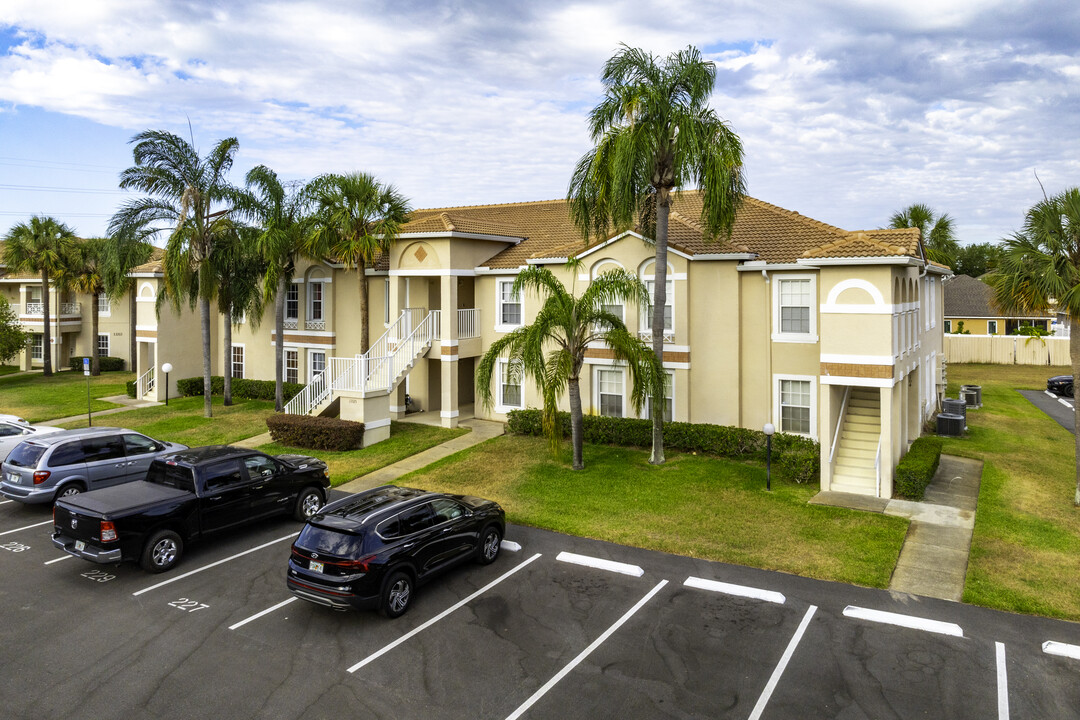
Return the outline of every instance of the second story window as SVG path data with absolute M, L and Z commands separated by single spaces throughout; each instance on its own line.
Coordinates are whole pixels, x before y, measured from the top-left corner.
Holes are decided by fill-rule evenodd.
M 290 283 L 286 293 L 285 304 L 285 312 L 284 316 L 286 320 L 297 320 L 299 308 L 299 283 Z
M 308 286 L 308 296 L 309 300 L 308 307 L 308 321 L 320 321 L 324 320 L 323 313 L 323 283 L 310 283 Z
M 110 301 L 108 297 L 105 293 L 98 294 L 98 309 L 99 315 L 104 314 L 110 314 L 111 310 Z
M 513 292 L 514 279 L 498 280 L 498 322 L 500 326 L 507 327 L 511 329 L 522 324 L 522 309 L 520 295 Z
M 797 342 L 816 342 L 815 278 L 809 277 L 790 277 L 776 276 L 774 295 L 773 339 L 778 341 Z
M 665 284 L 666 288 L 665 296 L 664 315 L 664 331 L 665 335 L 671 335 L 673 331 L 673 314 L 674 284 L 672 280 L 667 280 Z M 652 329 L 653 311 L 653 305 L 652 300 L 655 296 L 655 281 L 651 279 L 647 279 L 645 283 L 650 300 L 650 302 L 645 308 L 641 324 L 643 330 L 651 334 Z

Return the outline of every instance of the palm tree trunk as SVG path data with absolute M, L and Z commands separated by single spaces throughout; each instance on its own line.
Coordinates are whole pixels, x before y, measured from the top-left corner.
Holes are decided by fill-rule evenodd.
M 287 278 L 283 272 L 278 279 L 275 301 L 275 327 L 276 335 L 275 358 L 275 409 L 278 413 L 284 410 L 283 396 L 283 364 L 284 342 L 284 315 L 285 295 L 287 291 Z
M 659 367 L 663 366 L 667 262 L 668 230 L 670 207 L 670 191 L 664 187 L 658 191 L 657 204 L 654 276 L 654 290 L 652 324 L 652 345 Z M 656 397 L 657 393 L 654 387 L 652 402 L 652 450 L 649 463 L 659 465 L 665 462 L 663 443 L 663 414 L 665 405 L 663 397 Z M 663 372 L 658 380 L 658 387 L 662 386 Z
M 1070 318 L 1070 354 L 1074 387 L 1074 399 L 1077 395 L 1075 388 L 1075 382 L 1080 376 L 1080 317 Z M 1074 499 L 1074 505 L 1080 508 L 1080 433 L 1074 431 L 1076 465 L 1077 469 L 1076 489 Z M 1080 404 L 1074 400 L 1074 428 L 1080 431 Z
M 136 329 L 137 319 L 136 288 L 133 283 L 128 294 L 129 300 L 129 371 L 135 371 L 137 367 L 137 348 Z
M 361 317 L 361 354 L 366 353 L 369 347 L 369 328 L 368 305 L 368 280 L 366 274 L 366 264 L 362 259 L 357 265 L 359 276 L 359 310 Z
M 42 291 L 43 313 L 43 376 L 47 377 L 52 375 L 53 369 L 51 355 L 50 300 L 49 291 L 49 282 L 48 271 L 42 268 Z
M 223 346 L 224 350 L 223 381 L 223 406 L 232 406 L 231 393 L 232 365 L 232 316 L 231 309 L 226 308 L 224 315 Z
M 584 469 L 583 456 L 583 416 L 580 392 L 580 381 L 579 376 L 575 375 L 568 380 L 568 387 L 570 408 L 573 457 L 573 470 L 580 470 Z
M 100 376 L 100 365 L 98 335 L 99 337 L 99 308 L 98 303 L 99 293 L 96 292 L 92 294 L 92 329 L 90 349 L 91 361 L 91 376 Z
M 211 396 L 212 392 L 211 379 L 211 347 L 210 324 L 210 303 L 208 297 L 200 296 L 199 300 L 203 354 L 204 403 L 204 416 L 208 418 L 212 417 L 212 409 Z

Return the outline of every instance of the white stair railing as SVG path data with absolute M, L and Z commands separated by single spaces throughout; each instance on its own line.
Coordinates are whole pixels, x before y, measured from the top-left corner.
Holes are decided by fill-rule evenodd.
M 155 372 L 153 366 L 138 378 L 136 386 L 136 397 L 141 400 L 150 392 L 155 388 Z
M 829 459 L 829 464 L 832 465 L 838 445 L 838 441 L 841 435 L 849 398 L 851 391 L 850 385 L 845 390 L 841 408 L 837 421 L 834 434 Z
M 473 309 L 457 309 L 458 339 L 467 339 L 480 337 L 479 331 L 480 325 L 480 311 L 477 307 Z
M 881 472 L 880 468 L 881 446 L 881 440 L 879 435 L 879 440 L 875 457 L 875 463 L 874 463 L 876 479 L 876 496 L 881 498 Z
M 285 409 L 286 414 L 308 414 L 325 400 L 329 394 L 330 390 L 327 380 L 328 371 L 324 370 L 313 378 L 311 382 L 306 386 L 286 404 Z

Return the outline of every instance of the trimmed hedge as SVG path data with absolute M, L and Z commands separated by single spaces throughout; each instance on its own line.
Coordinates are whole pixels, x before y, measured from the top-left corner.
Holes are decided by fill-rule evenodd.
M 318 450 L 345 451 L 356 449 L 362 446 L 364 427 L 363 423 L 318 416 L 275 414 L 266 418 L 267 426 L 274 441 L 287 446 Z
M 126 382 L 126 387 L 127 395 L 132 398 L 136 397 L 136 380 Z
M 677 422 L 667 422 L 663 424 L 664 447 L 689 452 L 695 452 L 735 459 L 753 459 L 765 461 L 766 439 L 764 432 L 737 427 Z M 820 474 L 820 449 L 817 442 L 797 435 L 779 433 L 773 436 L 773 460 L 780 474 L 798 483 L 816 482 Z M 619 418 L 585 415 L 583 419 L 583 439 L 585 443 L 649 448 L 652 443 L 652 423 L 649 419 Z M 508 414 L 508 432 L 522 435 L 543 436 L 542 411 L 538 409 L 512 410 Z M 568 412 L 559 412 L 556 420 L 564 438 L 570 436 L 570 416 Z
M 125 362 L 123 358 L 107 356 L 103 356 L 99 358 L 99 368 L 101 372 L 112 371 L 123 371 L 125 368 Z M 74 356 L 70 358 L 70 369 L 73 371 L 83 371 L 83 361 L 88 356 Z
M 237 399 L 244 399 L 273 401 L 275 397 L 275 381 L 233 378 L 231 384 L 232 398 Z M 177 381 L 177 388 L 180 396 L 200 396 L 204 394 L 203 377 L 181 379 Z M 286 402 L 302 390 L 305 385 L 286 382 L 283 385 L 283 396 Z M 222 395 L 224 391 L 224 378 L 220 376 L 211 376 L 211 395 Z
M 921 500 L 927 487 L 934 475 L 939 464 L 943 443 L 941 437 L 923 436 L 914 441 L 907 453 L 897 465 L 894 484 L 896 495 L 914 500 Z

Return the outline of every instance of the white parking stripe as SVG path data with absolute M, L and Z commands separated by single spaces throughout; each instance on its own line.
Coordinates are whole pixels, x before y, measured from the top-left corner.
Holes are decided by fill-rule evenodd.
M 785 596 L 779 592 L 764 590 L 752 587 L 733 584 L 699 578 L 691 576 L 686 579 L 684 585 L 690 587 L 737 596 L 751 598 L 779 604 L 784 604 L 786 600 Z
M 0 501 L 0 505 L 5 504 L 7 504 L 13 502 L 12 500 L 2 500 L 4 501 Z
M 996 642 L 997 685 L 998 695 L 998 716 L 999 720 L 1009 720 L 1009 711 L 1005 649 L 1004 643 Z
M 182 574 L 133 593 L 133 596 L 138 596 L 164 586 L 235 559 L 257 551 L 286 540 L 295 539 L 299 533 L 292 533 L 287 535 L 234 555 Z
M 1056 400 L 1057 396 L 1056 395 L 1052 393 L 1048 390 L 1044 390 L 1044 393 L 1049 397 Z
M 668 580 L 661 580 L 658 584 L 600 636 L 558 673 L 540 688 L 510 715 L 506 720 L 516 720 L 555 685 L 624 624 L 660 590 L 667 584 Z
M 49 525 L 53 523 L 52 519 L 39 523 L 18 528 L 11 530 L 0 532 L 0 536 L 14 533 L 33 528 L 38 527 L 45 525 Z
M 65 555 L 58 558 L 48 561 L 43 562 L 46 565 L 50 565 L 56 563 L 73 558 L 75 556 L 69 555 Z
M 538 553 L 516 566 L 493 581 L 411 631 L 350 667 L 346 672 L 353 673 L 404 642 L 415 635 L 434 624 L 490 589 L 539 558 L 542 554 Z
M 613 561 L 565 552 L 560 552 L 556 559 L 564 562 L 602 569 L 618 573 L 630 575 L 636 577 L 641 577 L 644 573 L 643 569 L 637 566 Z
M 843 612 L 844 616 L 868 621 L 895 625 L 903 627 L 959 637 L 963 637 L 963 631 L 960 625 L 900 614 L 852 606 L 847 606 Z
M 1080 646 L 1053 641 L 1045 641 L 1042 647 L 1044 653 L 1080 660 Z
M 502 540 L 501 543 L 501 548 L 508 551 L 513 552 L 518 552 L 523 548 L 520 544 L 512 541 Z
M 1058 399 L 1059 403 L 1060 403 L 1066 407 L 1072 409 L 1073 406 L 1067 401 L 1063 399 Z
M 748 720 L 759 720 L 764 709 L 803 635 L 818 606 L 811 605 L 808 609 L 785 651 L 780 661 L 769 680 L 750 715 Z
M 244 625 L 279 609 L 297 600 L 297 597 L 291 597 L 273 606 L 251 616 L 232 625 L 227 629 L 234 630 Z

